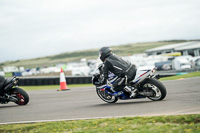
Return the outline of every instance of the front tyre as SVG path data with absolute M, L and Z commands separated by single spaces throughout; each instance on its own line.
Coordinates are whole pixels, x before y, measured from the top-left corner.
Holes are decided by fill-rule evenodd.
M 118 98 L 107 93 L 105 92 L 107 91 L 96 88 L 96 91 L 99 97 L 104 101 L 108 103 L 114 103 L 118 101 Z
M 163 100 L 165 97 L 167 93 L 165 86 L 159 81 L 155 79 L 150 78 L 148 79 L 147 79 L 143 86 L 144 87 L 151 88 L 154 94 L 153 96 L 149 97 L 147 97 L 151 100 L 156 101 Z
M 26 105 L 29 101 L 29 95 L 26 93 L 27 92 L 20 88 L 14 88 L 11 92 L 11 96 L 15 97 L 15 98 L 19 100 L 16 102 L 15 103 L 19 105 Z

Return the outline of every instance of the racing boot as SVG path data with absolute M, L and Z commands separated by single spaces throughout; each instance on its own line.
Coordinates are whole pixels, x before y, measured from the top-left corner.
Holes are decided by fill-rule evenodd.
M 128 92 L 130 94 L 130 98 L 134 98 L 135 97 L 137 93 L 137 89 L 136 89 L 133 87 L 125 86 L 124 90 Z

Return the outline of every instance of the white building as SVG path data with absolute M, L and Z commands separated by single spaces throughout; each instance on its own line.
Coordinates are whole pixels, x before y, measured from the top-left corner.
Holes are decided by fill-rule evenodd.
M 3 71 L 6 73 L 11 72 L 18 72 L 20 70 L 15 66 L 6 66 L 8 67 L 3 67 Z
M 167 45 L 159 47 L 154 48 L 152 49 L 146 50 L 146 53 L 149 55 L 157 55 L 169 53 L 180 52 L 181 54 L 182 55 L 183 55 L 200 56 L 200 41 L 191 41 L 189 42 L 179 43 Z

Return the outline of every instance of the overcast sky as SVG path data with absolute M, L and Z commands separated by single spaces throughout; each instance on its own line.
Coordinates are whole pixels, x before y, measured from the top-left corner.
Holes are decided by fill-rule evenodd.
M 0 58 L 0 62 L 11 60 L 25 59 L 51 55 L 79 50 L 95 48 L 99 48 L 103 46 L 108 46 L 126 44 L 130 43 L 155 41 L 177 39 L 200 39 L 200 0 L 0 0 L 0 47 L 1 53 Z

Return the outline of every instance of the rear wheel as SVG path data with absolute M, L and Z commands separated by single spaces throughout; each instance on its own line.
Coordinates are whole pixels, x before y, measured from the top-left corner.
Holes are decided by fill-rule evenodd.
M 99 97 L 104 101 L 108 103 L 114 103 L 118 101 L 118 98 L 109 94 L 104 90 L 100 89 L 96 89 L 96 91 Z
M 163 100 L 165 97 L 167 93 L 165 86 L 159 81 L 155 79 L 150 78 L 148 79 L 147 80 L 144 84 L 143 87 L 146 88 L 151 88 L 154 94 L 153 96 L 149 97 L 147 97 L 151 100 L 156 101 Z
M 19 100 L 16 102 L 15 103 L 19 105 L 26 105 L 29 101 L 29 95 L 26 93 L 27 92 L 20 88 L 14 88 L 11 93 L 11 96 L 15 97 L 15 98 Z

